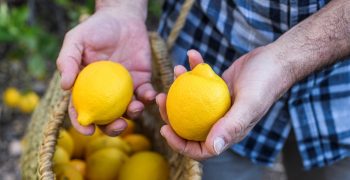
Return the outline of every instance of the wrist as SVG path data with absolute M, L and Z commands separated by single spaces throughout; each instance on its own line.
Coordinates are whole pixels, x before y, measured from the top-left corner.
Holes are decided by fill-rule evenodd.
M 147 8 L 148 0 L 127 0 L 129 1 L 123 0 L 96 0 L 95 10 L 96 12 L 104 10 L 110 11 L 113 14 L 124 12 L 131 14 L 133 14 L 135 17 L 140 18 L 144 21 L 146 20 L 147 16 Z
M 278 98 L 279 98 L 286 92 L 298 81 L 299 81 L 302 75 L 297 73 L 300 69 L 297 69 L 300 67 L 294 62 L 296 61 L 289 61 L 289 59 L 286 59 L 290 56 L 288 53 L 288 49 L 284 49 L 286 48 L 275 42 L 273 42 L 263 47 L 264 55 L 268 64 L 273 67 L 269 70 L 275 73 L 273 80 L 273 81 L 277 83 L 276 86 L 276 92 L 280 92 L 281 93 L 277 94 Z

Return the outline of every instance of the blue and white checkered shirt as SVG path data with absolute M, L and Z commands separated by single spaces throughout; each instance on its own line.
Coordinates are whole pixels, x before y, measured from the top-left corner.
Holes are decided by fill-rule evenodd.
M 312 74 L 292 87 L 289 92 L 273 105 L 267 114 L 254 128 L 244 140 L 232 147 L 234 151 L 243 156 L 250 158 L 253 162 L 271 165 L 281 150 L 291 130 L 294 130 L 300 153 L 303 160 L 303 164 L 306 169 L 328 165 L 350 155 L 350 60 L 345 60 L 319 72 Z M 317 11 L 327 4 L 328 0 L 214 0 L 197 0 L 189 13 L 186 23 L 177 40 L 171 54 L 175 64 L 181 64 L 189 67 L 186 57 L 187 50 L 192 49 L 198 50 L 217 73 L 221 74 L 226 69 L 240 56 L 258 47 L 271 43 L 289 29 Z M 159 28 L 159 32 L 163 38 L 167 37 L 179 13 L 183 0 L 167 0 L 164 5 L 164 10 Z

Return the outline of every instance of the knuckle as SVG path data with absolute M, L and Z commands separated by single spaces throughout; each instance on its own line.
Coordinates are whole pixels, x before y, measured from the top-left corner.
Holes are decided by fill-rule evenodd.
M 230 131 L 229 135 L 232 136 L 228 139 L 230 139 L 232 143 L 236 143 L 242 140 L 243 138 L 247 133 L 247 127 L 245 123 L 241 121 L 236 121 L 232 124 L 233 125 L 229 127 L 229 133 Z
M 74 36 L 74 31 L 72 30 L 74 29 L 70 30 L 65 34 L 64 39 L 68 39 Z

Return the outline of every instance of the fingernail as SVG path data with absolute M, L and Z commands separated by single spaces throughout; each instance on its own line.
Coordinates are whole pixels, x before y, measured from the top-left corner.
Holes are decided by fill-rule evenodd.
M 143 110 L 141 109 L 137 109 L 132 112 L 136 114 L 141 112 Z
M 214 150 L 217 155 L 221 154 L 224 149 L 225 145 L 225 142 L 223 138 L 219 137 L 218 137 L 214 139 Z
M 123 131 L 124 130 L 113 130 L 111 134 L 110 135 L 116 136 L 120 135 Z
M 158 99 L 160 98 L 156 98 L 159 96 L 156 96 L 155 101 L 158 106 L 159 106 L 159 100 Z
M 164 135 L 163 128 L 160 129 L 160 133 L 164 138 Z

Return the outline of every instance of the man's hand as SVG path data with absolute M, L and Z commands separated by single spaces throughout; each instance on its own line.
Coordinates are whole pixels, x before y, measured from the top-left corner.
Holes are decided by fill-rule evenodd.
M 232 98 L 233 105 L 226 115 L 217 121 L 213 126 L 205 142 L 188 141 L 177 136 L 170 126 L 166 125 L 161 128 L 161 133 L 165 138 L 170 146 L 177 152 L 198 160 L 208 158 L 219 154 L 227 148 L 243 139 L 254 126 L 265 114 L 275 101 L 283 95 L 294 83 L 317 70 L 344 58 L 350 54 L 350 3 L 346 0 L 335 0 L 330 2 L 327 6 L 291 29 L 274 42 L 268 45 L 256 49 L 238 59 L 224 72 L 222 77 L 228 85 Z M 166 94 L 159 94 L 156 99 L 162 118 L 167 121 L 166 109 L 165 104 L 166 98 Z M 188 54 L 191 67 L 192 68 L 203 60 L 199 53 L 191 50 Z M 175 77 L 187 71 L 182 65 L 175 67 Z
M 168 143 L 174 150 L 197 160 L 208 158 L 219 154 L 227 148 L 243 139 L 245 136 L 262 117 L 272 105 L 288 88 L 291 85 L 290 80 L 285 78 L 289 75 L 284 71 L 279 63 L 274 62 L 275 55 L 268 45 L 255 50 L 247 54 L 234 62 L 232 66 L 224 72 L 223 77 L 229 88 L 232 98 L 233 105 L 223 118 L 218 120 L 212 128 L 205 142 L 200 142 L 190 141 L 183 139 L 176 134 L 169 125 L 162 126 L 161 133 L 164 136 Z M 166 106 L 166 94 L 159 94 L 156 99 L 162 117 L 167 123 Z M 191 50 L 188 53 L 189 61 L 192 68 L 203 61 L 201 56 L 197 51 Z M 187 71 L 183 66 L 178 66 L 174 69 L 176 77 Z
M 97 11 L 88 19 L 67 33 L 57 61 L 58 68 L 61 73 L 61 85 L 63 89 L 68 90 L 72 87 L 79 72 L 83 67 L 97 60 L 111 60 L 123 64 L 129 71 L 133 77 L 135 95 L 127 110 L 126 115 L 133 118 L 141 114 L 144 107 L 144 103 L 154 100 L 156 93 L 150 83 L 151 77 L 151 71 L 150 50 L 147 30 L 144 23 L 147 10 L 145 5 L 144 10 L 140 4 L 147 5 L 147 1 L 141 0 L 144 3 L 132 3 L 128 1 L 116 3 L 118 1 L 110 1 L 104 0 L 97 4 Z M 68 110 L 73 125 L 77 130 L 83 134 L 89 135 L 94 132 L 94 125 L 83 127 L 76 120 L 77 114 L 71 102 Z M 127 125 L 124 120 L 118 119 L 110 124 L 99 127 L 107 134 L 113 136 L 118 135 Z

